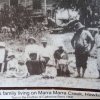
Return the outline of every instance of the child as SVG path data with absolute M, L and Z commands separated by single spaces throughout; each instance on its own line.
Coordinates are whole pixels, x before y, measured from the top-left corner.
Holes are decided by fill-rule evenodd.
M 68 67 L 68 55 L 66 51 L 64 50 L 63 46 L 59 46 L 59 49 L 55 51 L 54 56 L 57 68 L 57 72 L 58 76 L 68 76 L 69 78 L 70 74 Z
M 18 72 L 19 72 L 19 70 L 18 65 L 19 67 L 17 59 L 16 60 L 15 55 L 11 54 L 9 54 L 8 59 L 7 69 L 6 76 L 9 77 L 16 77 Z
M 44 79 L 54 79 L 57 75 L 57 69 L 54 67 L 53 62 L 49 62 L 49 64 L 46 68 L 46 69 L 45 73 L 42 74 Z
M 69 77 L 70 75 L 70 73 L 68 67 L 69 63 L 68 65 L 68 60 L 66 58 L 66 53 L 64 53 L 61 55 L 61 59 L 58 61 L 58 65 L 60 69 L 60 75 L 62 76 L 64 76 L 67 77 L 65 76 Z

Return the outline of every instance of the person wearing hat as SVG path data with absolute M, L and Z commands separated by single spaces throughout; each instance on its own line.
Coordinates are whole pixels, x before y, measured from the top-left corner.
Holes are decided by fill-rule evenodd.
M 44 68 L 43 69 L 45 73 L 46 69 L 46 66 L 50 64 L 51 66 L 51 62 L 53 65 L 52 61 L 53 63 L 53 58 L 54 48 L 52 46 L 48 45 L 47 40 L 46 38 L 42 38 L 41 44 L 42 44 L 40 52 L 40 59 L 43 63 Z
M 97 50 L 97 63 L 99 75 L 98 79 L 99 78 L 100 80 L 100 26 L 98 26 L 98 31 L 96 35 L 95 36 L 95 42 Z
M 25 48 L 25 58 L 26 62 L 28 60 L 30 60 L 30 54 L 32 53 L 36 53 L 37 54 L 39 50 L 39 46 L 35 43 L 37 42 L 35 38 L 34 37 L 30 37 L 28 40 L 28 44 Z M 37 59 L 38 59 L 38 58 L 37 57 Z
M 59 46 L 57 50 L 55 51 L 54 56 L 57 69 L 57 76 L 62 76 L 69 77 L 70 75 L 70 74 L 67 63 L 68 63 L 68 55 L 66 51 L 64 50 L 63 46 Z
M 6 46 L 5 42 L 0 42 L 0 72 L 4 73 L 2 72 L 4 72 L 6 68 L 5 64 L 6 66 L 6 59 L 7 53 Z
M 87 65 L 88 57 L 94 45 L 94 39 L 90 32 L 84 28 L 86 27 L 84 26 L 79 22 L 76 24 L 76 32 L 73 38 L 72 39 L 71 43 L 73 48 L 74 49 L 75 49 L 76 64 L 77 69 L 78 73 L 78 77 L 77 75 L 78 78 L 81 77 L 81 72 L 80 74 L 81 70 L 81 66 L 83 70 L 82 73 L 82 77 L 84 77 L 85 72 L 87 68 Z
M 40 50 L 40 46 L 35 43 L 37 42 L 36 39 L 34 37 L 30 37 L 28 40 L 28 44 L 25 49 L 25 60 L 28 71 L 30 75 L 37 75 L 42 74 L 40 63 L 39 61 L 40 61 L 39 57 L 40 59 L 40 53 L 39 55 Z

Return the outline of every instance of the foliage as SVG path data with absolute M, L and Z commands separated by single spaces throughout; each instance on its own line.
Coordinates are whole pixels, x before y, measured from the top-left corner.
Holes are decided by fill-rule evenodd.
M 94 3 L 93 0 L 56 0 L 57 4 L 56 6 L 61 8 L 68 9 L 73 9 L 79 11 L 80 17 L 80 21 L 85 25 L 88 27 L 94 24 L 95 22 L 95 25 L 98 21 L 99 20 L 98 15 L 97 16 L 98 12 L 98 7 L 96 7 L 96 0 Z M 95 13 L 96 13 L 97 13 L 96 15 Z
M 33 0 L 33 9 L 41 9 L 41 0 Z

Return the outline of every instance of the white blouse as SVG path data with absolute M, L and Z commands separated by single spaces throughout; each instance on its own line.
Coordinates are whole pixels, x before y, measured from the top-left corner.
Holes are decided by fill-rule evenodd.
M 0 48 L 0 63 L 3 63 L 5 58 L 6 51 L 5 48 Z
M 27 60 L 31 60 L 30 59 L 29 55 L 32 53 L 37 53 L 38 57 L 37 56 L 37 61 L 39 59 L 39 55 L 40 47 L 38 45 L 34 44 L 30 45 L 32 44 L 28 45 L 27 45 L 25 49 L 25 58 L 26 62 Z

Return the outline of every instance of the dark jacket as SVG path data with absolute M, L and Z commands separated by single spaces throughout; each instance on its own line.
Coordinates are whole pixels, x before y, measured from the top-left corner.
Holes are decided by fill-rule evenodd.
M 63 51 L 57 50 L 56 50 L 54 54 L 54 58 L 57 60 L 64 59 L 68 59 L 68 53 L 67 55 L 66 51 L 62 50 Z M 60 56 L 64 53 L 65 55 L 65 57 Z

